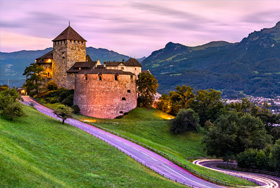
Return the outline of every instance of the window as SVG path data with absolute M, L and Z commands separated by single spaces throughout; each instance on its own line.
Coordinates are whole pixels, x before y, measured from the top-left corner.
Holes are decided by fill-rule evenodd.
M 102 75 L 100 75 L 102 74 L 98 75 L 99 79 L 99 81 L 102 81 Z
M 115 81 L 119 81 L 119 75 L 117 74 L 115 74 Z
M 89 79 L 88 78 L 86 73 L 84 76 L 85 80 Z
M 81 67 L 79 67 L 79 70 L 81 70 Z
M 131 91 L 129 90 L 127 90 L 127 93 L 131 93 Z
M 48 71 L 47 76 L 48 77 L 50 77 L 50 73 Z
M 137 68 L 134 69 L 137 70 Z
M 72 76 L 74 76 L 74 73 L 72 73 Z
M 133 75 L 130 75 L 131 81 L 132 83 L 133 81 Z
M 123 111 L 118 112 L 121 114 L 123 114 Z
M 124 70 L 124 67 L 121 67 L 121 70 Z
M 121 98 L 123 99 L 121 100 L 126 101 L 126 98 L 124 97 Z

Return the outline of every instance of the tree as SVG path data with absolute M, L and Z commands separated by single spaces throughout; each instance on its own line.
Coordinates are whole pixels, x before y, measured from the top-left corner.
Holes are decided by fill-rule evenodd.
M 172 126 L 170 130 L 172 132 L 175 134 L 179 134 L 185 132 L 189 130 L 193 130 L 198 131 L 198 129 L 199 117 L 197 113 L 196 113 L 191 109 L 181 109 L 174 120 L 172 120 Z
M 38 95 L 40 87 L 43 84 L 41 83 L 43 80 L 40 74 L 44 71 L 44 67 L 40 66 L 39 65 L 35 63 L 31 63 L 29 67 L 26 67 L 24 72 L 23 75 L 26 75 L 26 81 L 24 85 L 24 86 L 28 92 L 29 92 L 35 89 L 37 95 Z
M 17 100 L 22 100 L 22 99 L 15 89 L 14 87 L 13 89 L 9 90 L 5 90 L 0 92 L 0 115 L 6 116 L 10 118 L 11 122 L 15 117 L 18 117 L 25 116 L 25 114 L 22 108 L 22 107 Z
M 215 155 L 218 157 L 224 157 L 227 153 L 231 153 L 234 155 L 244 151 L 245 149 L 252 148 L 260 149 L 264 148 L 267 144 L 271 142 L 270 137 L 266 132 L 265 127 L 261 120 L 258 118 L 254 117 L 249 114 L 244 114 L 232 111 L 234 112 L 228 112 L 221 115 L 219 117 L 214 123 L 214 127 L 211 127 L 203 139 L 202 143 L 204 143 L 208 155 Z
M 140 73 L 139 76 L 138 80 L 136 81 L 138 90 L 138 100 L 139 106 L 142 106 L 149 107 L 153 104 L 154 98 L 154 96 L 156 93 L 158 85 L 158 81 L 156 79 L 152 74 L 143 72 L 144 73 Z
M 213 89 L 208 89 L 210 90 L 201 90 L 197 91 L 193 101 L 190 105 L 191 108 L 193 108 L 193 110 L 199 114 L 200 120 L 200 125 L 204 126 L 206 121 L 209 120 L 212 122 L 213 122 L 217 119 L 220 114 L 220 111 L 225 108 L 224 107 L 223 103 L 221 101 L 221 92 L 217 91 Z
M 157 104 L 156 108 L 166 113 L 170 113 L 172 105 L 171 101 L 170 96 L 166 94 L 162 94 L 162 96 L 160 98 L 158 103 Z
M 280 172 L 280 138 L 279 141 L 278 139 L 272 148 L 271 154 L 272 154 L 271 158 L 273 162 L 274 167 L 276 171 Z
M 57 90 L 58 89 L 57 85 L 54 80 L 49 81 L 46 85 L 46 88 L 49 90 Z
M 54 114 L 55 114 L 62 119 L 62 124 L 64 124 L 64 122 L 67 118 L 71 118 L 72 116 L 73 109 L 70 107 L 64 105 L 60 105 L 55 111 L 54 109 Z

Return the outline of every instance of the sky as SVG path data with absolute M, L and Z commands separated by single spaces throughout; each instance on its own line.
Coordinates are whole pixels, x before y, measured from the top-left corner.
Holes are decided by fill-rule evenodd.
M 153 51 L 163 48 L 169 42 L 179 43 L 184 45 L 191 46 L 201 45 L 213 41 L 218 41 L 239 42 L 251 32 L 272 27 L 280 20 L 280 0 L 141 0 L 143 1 L 135 0 L 0 0 L 0 52 L 10 52 L 22 50 L 33 50 L 44 49 L 52 46 L 52 40 L 66 28 L 70 22 L 71 26 L 84 38 L 87 40 L 87 47 L 104 48 L 115 51 L 119 53 L 138 58 L 145 56 L 149 56 Z

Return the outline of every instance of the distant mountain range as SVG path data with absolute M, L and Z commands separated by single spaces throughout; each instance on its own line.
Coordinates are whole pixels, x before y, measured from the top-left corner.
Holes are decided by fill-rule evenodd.
M 24 50 L 16 52 L 6 53 L 0 52 L 0 85 L 3 84 L 8 84 L 8 81 L 10 86 L 20 87 L 25 81 L 25 76 L 22 75 L 26 66 L 27 66 L 31 65 L 29 64 L 35 62 L 35 59 L 43 55 L 52 50 L 52 48 L 47 48 L 43 50 L 29 51 Z M 120 54 L 116 52 L 105 49 L 99 48 L 87 47 L 86 51 L 94 61 L 98 60 L 98 58 L 101 62 L 108 61 L 118 61 L 127 60 L 131 57 L 124 55 Z M 141 62 L 144 58 L 140 58 L 139 61 Z
M 254 32 L 250 34 L 239 43 L 230 43 L 223 41 L 218 41 L 195 47 L 190 47 L 170 42 L 162 49 L 155 51 L 142 62 L 143 68 L 148 69 L 155 75 L 159 82 L 159 92 L 163 92 L 167 93 L 170 89 L 174 90 L 177 85 L 188 85 L 196 89 L 206 89 L 211 88 L 222 91 L 224 96 L 232 97 L 242 95 L 243 93 L 256 96 L 261 96 L 272 97 L 280 95 L 280 22 L 278 22 L 275 27 Z

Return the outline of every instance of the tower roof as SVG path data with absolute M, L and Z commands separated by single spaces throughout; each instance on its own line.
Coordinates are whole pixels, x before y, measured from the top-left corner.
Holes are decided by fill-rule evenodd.
M 82 37 L 69 25 L 65 30 L 56 37 L 53 41 L 69 40 L 84 41 L 86 42 L 86 40 Z

